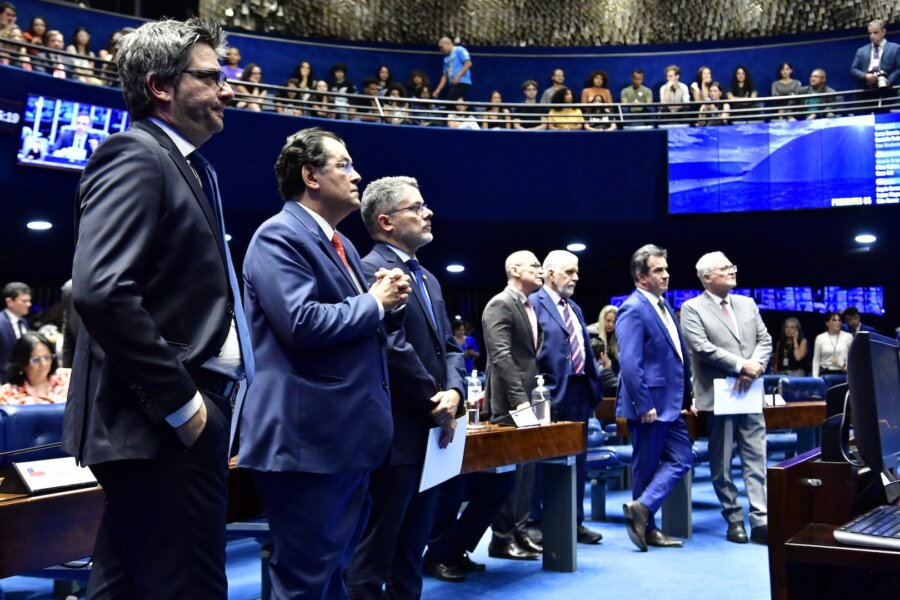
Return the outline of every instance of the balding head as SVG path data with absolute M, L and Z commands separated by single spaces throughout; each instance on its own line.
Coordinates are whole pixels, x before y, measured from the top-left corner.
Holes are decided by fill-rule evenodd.
M 522 250 L 513 253 L 507 257 L 505 264 L 505 268 L 508 284 L 518 289 L 527 295 L 539 289 L 543 283 L 543 273 L 540 263 L 532 251 Z

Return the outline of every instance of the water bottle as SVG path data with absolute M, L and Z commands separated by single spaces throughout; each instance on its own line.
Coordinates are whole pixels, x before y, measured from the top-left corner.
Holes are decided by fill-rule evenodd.
M 467 379 L 467 407 L 468 423 L 474 425 L 479 423 L 480 419 L 479 401 L 482 395 L 482 388 L 480 380 L 478 377 L 477 370 L 473 369 L 470 376 Z
M 550 424 L 550 395 L 549 391 L 544 385 L 544 380 L 543 375 L 536 375 L 537 385 L 531 392 L 531 404 L 537 418 L 541 424 Z

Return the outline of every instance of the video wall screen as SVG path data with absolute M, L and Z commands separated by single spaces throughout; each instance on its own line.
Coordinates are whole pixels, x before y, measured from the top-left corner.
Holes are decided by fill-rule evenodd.
M 668 130 L 669 192 L 669 214 L 686 214 L 815 209 L 900 203 L 900 114 L 863 115 L 796 121 L 777 121 L 769 123 L 750 123 L 718 127 L 675 128 Z
M 129 126 L 130 116 L 126 110 L 90 104 L 82 102 L 28 94 L 22 119 L 21 143 L 17 157 L 18 163 L 22 165 L 81 171 L 98 145 L 114 133 L 124 131 Z

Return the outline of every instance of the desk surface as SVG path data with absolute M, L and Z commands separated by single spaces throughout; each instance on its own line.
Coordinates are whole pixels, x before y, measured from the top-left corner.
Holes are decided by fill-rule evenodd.
M 0 579 L 81 558 L 91 555 L 103 508 L 104 495 L 100 487 L 92 487 L 28 497 L 22 494 L 0 494 Z M 486 428 L 468 432 L 462 470 L 466 473 L 512 464 L 576 454 L 586 450 L 584 423 L 555 423 L 539 427 L 519 429 L 488 424 Z M 256 518 L 262 511 L 248 471 L 232 467 L 229 477 L 228 522 Z

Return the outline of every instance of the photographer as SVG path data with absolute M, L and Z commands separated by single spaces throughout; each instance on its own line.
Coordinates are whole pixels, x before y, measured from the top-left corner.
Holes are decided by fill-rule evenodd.
M 874 111 L 888 111 L 888 103 L 883 100 L 897 96 L 894 87 L 900 85 L 900 45 L 885 40 L 886 31 L 883 21 L 874 20 L 868 24 L 868 34 L 870 42 L 857 50 L 851 69 L 851 73 L 865 91 L 861 93 L 860 98 L 871 99 L 872 103 L 864 106 L 871 106 Z

